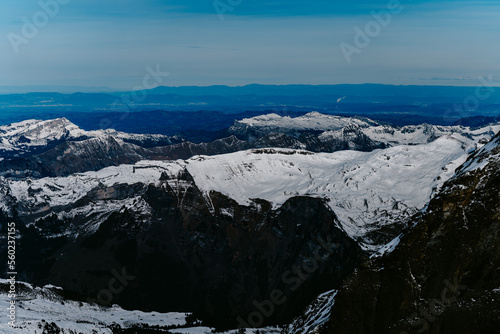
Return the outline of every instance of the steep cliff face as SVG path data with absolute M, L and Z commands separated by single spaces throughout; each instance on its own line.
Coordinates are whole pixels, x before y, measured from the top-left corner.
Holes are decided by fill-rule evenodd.
M 340 227 L 335 215 L 321 198 L 292 197 L 277 209 L 272 209 L 268 201 L 255 199 L 251 205 L 244 206 L 217 192 L 201 193 L 187 170 L 181 168 L 175 177 L 163 174 L 156 183 L 146 184 L 141 183 L 102 185 L 92 188 L 86 196 L 73 203 L 54 207 L 41 206 L 31 207 L 18 202 L 17 210 L 22 216 L 18 222 L 21 238 L 18 244 L 18 261 L 23 264 L 21 278 L 39 283 L 50 283 L 64 288 L 66 292 L 80 299 L 104 303 L 117 303 L 126 308 L 161 311 L 191 311 L 215 325 L 228 326 L 248 323 L 252 326 L 286 322 L 301 311 L 308 302 L 324 289 L 335 288 L 355 267 L 363 255 L 361 249 Z M 276 294 L 280 290 L 280 302 L 261 312 L 259 305 L 267 305 Z M 254 320 L 248 315 L 260 311 L 260 318 Z
M 171 145 L 184 141 L 181 137 L 173 136 L 128 134 L 112 130 L 84 131 L 66 119 L 62 118 L 48 121 L 31 120 L 0 127 L 0 176 L 15 178 L 58 176 L 66 176 L 75 173 L 98 170 L 105 167 L 128 163 L 134 163 L 147 158 L 166 159 L 170 157 L 149 150 L 150 146 Z
M 336 297 L 330 322 L 323 333 L 497 333 L 500 326 L 500 194 L 500 138 L 498 134 L 493 140 L 470 158 L 444 186 L 442 190 L 428 205 L 425 210 L 412 219 L 413 227 L 399 240 L 394 241 L 393 246 L 400 242 L 391 254 L 378 258 L 373 258 L 361 266 L 348 279 Z
M 248 142 L 240 140 L 234 136 L 215 140 L 211 142 L 203 143 L 199 143 L 185 142 L 162 147 L 156 147 L 151 149 L 152 153 L 150 156 L 155 158 L 162 157 L 168 157 L 171 159 L 188 159 L 196 155 L 215 155 L 235 152 L 248 149 L 252 147 Z
M 288 330 L 318 330 L 328 318 L 325 312 L 335 301 L 329 331 L 344 333 L 387 333 L 423 329 L 443 333 L 496 328 L 499 282 L 498 217 L 499 156 L 498 137 L 470 158 L 421 213 L 406 221 L 425 205 L 482 141 L 492 136 L 492 127 L 473 131 L 457 127 L 416 126 L 397 129 L 340 117 L 326 117 L 312 113 L 301 119 L 263 119 L 271 128 L 259 128 L 260 120 L 251 120 L 243 127 L 249 137 L 242 141 L 235 136 L 201 144 L 169 141 L 167 137 L 122 134 L 111 130 L 85 133 L 63 120 L 53 123 L 24 123 L 5 130 L 5 160 L 0 161 L 0 193 L 0 225 L 4 234 L 6 222 L 16 220 L 20 238 L 18 242 L 19 279 L 39 284 L 52 283 L 63 287 L 70 297 L 103 304 L 118 303 L 124 307 L 148 310 L 194 312 L 216 326 L 258 326 L 292 321 L 317 294 L 330 290 L 311 305 L 320 305 L 321 314 L 314 317 L 312 306 L 306 319 L 296 318 Z M 334 291 L 368 254 L 396 247 L 396 252 L 383 258 L 374 257 L 357 269 L 337 296 Z M 168 160 L 200 154 L 218 154 L 251 147 L 263 147 L 219 156 L 196 156 L 187 160 Z M 403 237 L 380 249 L 408 226 Z M 334 153 L 313 153 L 302 148 L 314 151 L 353 149 Z M 268 145 L 298 148 L 294 149 L 267 148 Z M 381 144 L 394 147 L 373 151 Z
M 416 145 L 429 143 L 440 137 L 448 135 L 454 135 L 458 138 L 478 141 L 484 138 L 491 139 L 500 129 L 499 124 L 494 124 L 475 129 L 461 126 L 439 126 L 426 124 L 397 127 L 380 124 L 370 119 L 358 117 L 342 117 L 311 112 L 303 116 L 292 118 L 287 116 L 283 117 L 275 114 L 263 115 L 236 121 L 229 131 L 237 137 L 250 143 L 257 147 L 282 147 L 306 149 L 315 152 L 333 152 L 343 150 L 367 151 L 401 145 Z
M 389 146 L 382 142 L 372 140 L 364 134 L 362 130 L 378 124 L 372 120 L 325 115 L 316 112 L 312 112 L 306 115 L 296 118 L 284 117 L 274 114 L 264 115 L 238 121 L 230 128 L 229 132 L 259 148 L 268 147 L 305 149 L 315 152 L 332 152 L 351 149 L 361 151 L 371 151 L 378 148 L 384 148 Z
M 91 201 L 94 189 L 113 189 L 120 185 L 149 184 L 158 182 L 163 172 L 174 179 L 183 168 L 190 172 L 198 187 L 206 195 L 214 190 L 234 200 L 240 205 L 249 206 L 256 197 L 268 201 L 273 209 L 277 209 L 289 199 L 298 196 L 311 196 L 325 199 L 329 207 L 335 212 L 342 227 L 351 238 L 357 241 L 364 250 L 374 252 L 398 235 L 405 224 L 404 217 L 410 217 L 427 203 L 431 196 L 466 158 L 469 146 L 453 137 L 444 137 L 424 145 L 400 146 L 372 152 L 343 151 L 331 153 L 314 153 L 302 150 L 280 149 L 256 149 L 215 156 L 197 156 L 187 160 L 165 161 L 149 160 L 130 165 L 111 166 L 94 172 L 77 173 L 66 177 L 57 177 L 16 179 L 0 178 L 0 185 L 11 193 L 18 200 L 16 204 L 21 218 L 30 220 L 52 214 L 70 219 L 77 215 L 105 215 L 119 207 L 132 205 L 133 199 L 123 200 Z M 74 158 L 68 153 L 62 168 L 78 167 L 82 161 Z M 0 196 L 0 205 L 10 208 L 7 197 Z M 90 164 L 94 160 L 84 160 L 83 165 Z M 60 163 L 53 159 L 57 167 Z
M 381 125 L 368 119 L 350 118 L 327 115 L 313 112 L 304 116 L 293 118 L 271 114 L 238 121 L 227 131 L 222 131 L 220 135 L 229 136 L 202 143 L 192 143 L 179 136 L 129 134 L 112 130 L 85 131 L 64 118 L 46 121 L 32 120 L 0 127 L 0 176 L 15 178 L 33 177 L 62 176 L 89 171 L 96 171 L 102 168 L 127 163 L 134 163 L 144 159 L 164 160 L 187 159 L 196 155 L 215 155 L 235 152 L 252 148 L 280 148 L 305 149 L 314 152 L 334 152 L 343 150 L 370 151 L 401 145 L 416 145 L 429 143 L 440 137 L 453 135 L 467 146 L 484 140 L 488 140 L 500 129 L 500 125 L 493 125 L 474 130 L 466 127 L 456 126 L 449 127 L 424 125 L 397 128 Z

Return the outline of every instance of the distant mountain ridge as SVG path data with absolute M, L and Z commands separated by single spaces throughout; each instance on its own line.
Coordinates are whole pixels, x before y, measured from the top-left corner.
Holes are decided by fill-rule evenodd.
M 186 159 L 196 155 L 214 155 L 234 152 L 255 148 L 281 148 L 300 149 L 315 152 L 334 152 L 342 150 L 371 151 L 401 145 L 415 145 L 429 143 L 442 136 L 455 135 L 467 147 L 472 143 L 478 143 L 482 140 L 489 140 L 500 128 L 500 124 L 494 124 L 476 129 L 459 126 L 448 127 L 429 125 L 394 127 L 383 125 L 369 119 L 356 117 L 351 118 L 327 115 L 314 112 L 296 118 L 271 114 L 238 120 L 217 139 L 199 143 L 191 142 L 181 136 L 172 136 L 125 133 L 109 129 L 105 130 L 85 131 L 64 118 L 45 121 L 31 120 L 0 127 L 0 175 L 19 178 L 24 177 L 64 176 L 79 172 L 95 170 L 124 163 L 134 163 L 141 160 Z
M 148 91 L 152 94 L 166 94 L 190 96 L 236 96 L 247 95 L 270 96 L 281 96 L 306 95 L 317 96 L 332 95 L 365 96 L 373 97 L 378 96 L 401 95 L 408 97 L 426 97 L 442 95 L 449 97 L 473 95 L 477 86 L 450 86 L 428 85 L 396 85 L 369 83 L 363 84 L 326 84 L 322 85 L 288 84 L 279 85 L 263 84 L 251 84 L 239 86 L 216 85 L 206 86 L 159 86 Z M 0 86 L 0 94 L 52 93 L 116 93 L 127 92 L 126 90 L 107 87 L 48 85 L 38 86 Z
M 53 85 L 34 85 L 30 86 L 0 86 L 0 94 L 16 94 L 39 93 L 57 93 L 70 94 L 79 92 L 90 93 L 95 93 L 112 92 L 117 90 L 110 87 L 101 86 L 97 87 L 91 86 L 75 86 Z
M 114 119 L 114 123 L 124 123 L 130 127 L 130 123 L 122 122 L 123 113 L 158 111 L 183 112 L 214 111 L 230 114 L 244 113 L 248 111 L 266 113 L 270 111 L 279 112 L 307 112 L 313 110 L 331 114 L 376 116 L 398 125 L 404 125 L 428 122 L 435 124 L 450 125 L 462 118 L 479 116 L 492 117 L 498 116 L 500 101 L 500 88 L 437 86 L 396 86 L 376 84 L 352 85 L 255 85 L 240 86 L 240 87 L 217 86 L 197 87 L 159 87 L 143 91 L 140 100 L 134 97 L 136 93 L 128 91 L 78 91 L 71 93 L 35 92 L 12 94 L 0 94 L 0 123 L 5 124 L 31 118 L 58 118 L 64 116 L 72 120 L 84 113 L 92 113 L 83 117 L 90 117 L 94 119 L 93 129 L 100 129 L 105 126 L 93 117 L 97 113 L 101 119 Z M 465 105 L 469 98 L 477 99 L 478 89 L 488 90 L 478 102 L 477 107 L 471 109 Z M 122 131 L 144 133 L 136 129 L 117 128 Z M 74 121 L 84 128 L 89 129 L 81 123 Z M 172 135 L 177 133 L 165 133 L 161 134 Z

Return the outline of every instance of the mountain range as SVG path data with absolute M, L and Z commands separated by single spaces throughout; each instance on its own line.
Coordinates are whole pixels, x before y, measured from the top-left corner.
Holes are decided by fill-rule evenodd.
M 477 127 L 431 125 L 427 124 L 394 126 L 363 117 L 341 117 L 313 112 L 294 117 L 271 114 L 239 119 L 212 141 L 194 143 L 186 136 L 134 134 L 111 130 L 84 130 L 64 118 L 49 120 L 31 120 L 0 126 L 0 230 L 5 234 L 7 224 L 14 222 L 18 231 L 17 252 L 20 280 L 27 282 L 24 293 L 34 300 L 21 301 L 33 320 L 21 323 L 26 328 L 46 327 L 118 333 L 136 329 L 188 333 L 256 326 L 271 334 L 279 324 L 285 333 L 397 333 L 424 328 L 433 333 L 483 333 L 498 328 L 498 209 L 499 123 Z M 467 287 L 448 304 L 440 299 L 449 284 Z M 124 285 L 118 294 L 102 295 L 119 272 Z M 75 308 L 75 317 L 68 319 L 61 315 L 61 302 Z M 120 305 L 99 312 L 95 304 Z M 162 325 L 152 318 L 153 314 L 169 321 Z M 77 326 L 92 314 L 87 327 Z M 122 310 L 141 309 L 141 315 Z M 115 313 L 131 321 L 116 320 Z M 1 290 L 6 291 L 8 284 L 2 281 Z M 181 312 L 174 321 L 172 312 Z
M 476 87 L 418 86 L 399 86 L 374 84 L 352 85 L 250 85 L 237 87 L 221 86 L 193 87 L 159 87 L 140 91 L 111 91 L 106 88 L 62 87 L 28 87 L 29 91 L 23 88 L 0 88 L 0 124 L 4 124 L 22 121 L 33 117 L 47 120 L 57 118 L 66 117 L 87 130 L 113 128 L 120 131 L 171 135 L 178 134 L 172 132 L 180 129 L 191 130 L 205 123 L 214 124 L 221 129 L 228 125 L 220 120 L 231 118 L 223 115 L 250 113 L 249 117 L 273 112 L 282 114 L 295 113 L 304 114 L 312 110 L 345 116 L 360 115 L 388 122 L 396 125 L 428 123 L 443 125 L 451 125 L 463 118 L 478 117 L 496 117 L 500 100 L 499 90 L 495 88 L 492 78 L 483 78 Z M 186 117 L 186 113 L 210 113 L 199 125 L 196 116 Z M 151 121 L 147 124 L 163 132 L 153 132 L 144 125 L 145 118 L 161 118 L 160 122 Z M 169 122 L 170 117 L 181 118 L 189 122 Z M 218 122 L 214 122 L 211 117 L 217 117 Z M 186 129 L 182 126 L 189 126 L 194 128 Z M 152 110 L 158 114 L 152 115 Z M 163 118 L 165 112 L 169 113 Z

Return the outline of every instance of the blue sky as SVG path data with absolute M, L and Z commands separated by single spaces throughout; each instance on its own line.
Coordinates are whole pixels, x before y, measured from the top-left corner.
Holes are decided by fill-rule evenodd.
M 479 85 L 477 77 L 491 75 L 500 82 L 500 1 L 401 1 L 402 11 L 391 14 L 390 23 L 371 37 L 369 44 L 351 55 L 348 63 L 339 45 L 345 43 L 354 46 L 355 27 L 363 31 L 368 23 L 374 20 L 370 12 L 387 10 L 389 1 L 347 1 L 219 0 L 232 8 L 220 18 L 211 0 L 173 1 L 149 0 L 138 1 L 124 0 L 65 0 L 55 15 L 32 36 L 23 35 L 24 17 L 30 22 L 43 10 L 37 0 L 2 0 L 0 7 L 0 86 L 51 85 L 107 86 L 119 89 L 131 89 L 141 84 L 147 68 L 158 66 L 171 75 L 162 84 L 175 86 L 224 84 L 229 85 L 260 84 L 324 84 L 357 83 Z M 18 53 L 12 45 L 13 35 L 24 40 L 16 46 Z M 48 3 L 57 0 L 41 0 Z

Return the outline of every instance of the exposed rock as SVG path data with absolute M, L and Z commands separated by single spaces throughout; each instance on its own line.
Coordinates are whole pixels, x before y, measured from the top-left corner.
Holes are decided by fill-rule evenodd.
M 241 319 L 253 326 L 281 323 L 291 320 L 322 290 L 336 288 L 345 276 L 353 270 L 363 255 L 358 245 L 341 230 L 335 215 L 321 198 L 293 197 L 275 211 L 267 201 L 255 199 L 251 206 L 238 205 L 235 201 L 217 192 L 204 195 L 196 186 L 188 170 L 183 170 L 176 179 L 170 178 L 148 185 L 137 184 L 95 188 L 82 199 L 70 207 L 56 208 L 53 214 L 40 216 L 39 212 L 23 217 L 24 223 L 18 222 L 21 238 L 18 243 L 18 261 L 23 264 L 22 278 L 30 281 L 55 284 L 76 298 L 104 303 L 116 303 L 126 308 L 161 311 L 190 311 L 218 326 L 236 326 Z M 77 215 L 69 217 L 62 213 L 93 203 L 114 201 L 128 199 L 128 205 L 103 214 L 96 211 L 85 217 Z M 262 321 L 253 321 L 248 315 L 259 310 L 255 305 L 272 299 L 276 291 L 280 291 L 286 303 L 274 305 L 269 315 L 263 314 Z M 116 281 L 118 274 L 122 278 L 123 290 Z M 110 292 L 110 286 L 120 289 L 119 293 Z
M 392 253 L 381 258 L 374 258 L 360 266 L 346 281 L 336 298 L 329 325 L 323 333 L 454 333 L 496 333 L 500 327 L 500 196 L 500 137 L 498 136 L 474 155 L 458 170 L 457 175 L 446 183 L 441 191 L 428 205 L 425 211 L 413 218 L 414 226 L 401 239 L 400 243 Z

